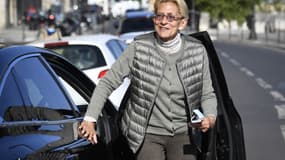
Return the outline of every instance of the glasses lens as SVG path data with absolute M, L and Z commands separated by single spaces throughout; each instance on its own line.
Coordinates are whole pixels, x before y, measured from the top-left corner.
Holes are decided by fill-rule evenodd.
M 163 14 L 157 14 L 155 17 L 155 19 L 160 21 L 163 20 L 164 16 Z
M 172 15 L 167 15 L 166 17 L 168 21 L 168 22 L 172 22 L 172 21 L 176 20 L 176 17 Z
M 161 14 L 157 14 L 156 16 L 155 14 L 155 19 L 159 21 L 162 21 L 165 16 L 168 22 L 172 22 L 178 20 L 179 20 L 183 17 L 177 17 L 173 15 L 167 15 Z

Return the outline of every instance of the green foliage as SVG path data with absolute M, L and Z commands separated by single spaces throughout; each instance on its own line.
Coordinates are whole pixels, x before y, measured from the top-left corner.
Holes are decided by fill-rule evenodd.
M 254 6 L 259 4 L 261 0 L 214 0 L 216 1 L 208 0 L 195 0 L 195 8 L 196 10 L 209 12 L 211 17 L 218 20 L 225 19 L 229 21 L 232 20 L 237 20 L 239 24 L 240 24 L 245 21 L 247 16 L 253 13 L 254 9 Z M 193 0 L 190 0 L 190 5 L 192 1 Z
M 261 3 L 258 7 L 258 10 L 262 12 L 266 12 L 269 13 L 273 11 L 281 12 L 285 11 L 285 5 L 283 1 L 281 0 L 273 0 L 269 3 L 270 2 L 265 2 Z
M 282 1 L 283 0 L 273 0 L 273 4 L 275 9 L 277 9 L 275 10 L 280 12 L 283 11 L 284 7 L 284 5 Z

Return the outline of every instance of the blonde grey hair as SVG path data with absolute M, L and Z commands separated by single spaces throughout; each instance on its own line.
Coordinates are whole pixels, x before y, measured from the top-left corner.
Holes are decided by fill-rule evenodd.
M 186 5 L 185 0 L 155 0 L 154 5 L 154 12 L 157 13 L 158 8 L 161 3 L 171 2 L 177 5 L 179 12 L 179 14 L 182 14 L 180 15 L 187 19 L 189 18 L 189 13 L 187 3 Z

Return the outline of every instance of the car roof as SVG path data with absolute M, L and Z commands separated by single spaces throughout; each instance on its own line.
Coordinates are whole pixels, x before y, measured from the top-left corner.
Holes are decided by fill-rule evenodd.
M 62 42 L 67 41 L 71 44 L 91 44 L 93 45 L 94 43 L 98 44 L 103 45 L 108 41 L 111 39 L 118 39 L 119 41 L 119 37 L 115 35 L 109 34 L 95 34 L 91 35 L 84 35 L 70 36 L 64 37 L 60 40 L 56 40 L 40 41 L 35 41 L 31 43 L 27 44 L 28 45 L 32 45 L 40 47 L 42 47 L 45 45 L 43 44 L 58 42 Z
M 12 46 L 5 47 L 1 49 L 0 50 L 0 77 L 3 75 L 1 75 L 3 71 L 4 69 L 5 71 L 5 67 L 9 65 L 12 61 L 18 57 L 33 53 L 41 53 L 45 52 L 45 53 L 59 57 L 60 57 L 52 52 L 45 49 L 35 47 L 31 46 L 14 45 Z
M 49 52 L 47 50 L 35 47 L 29 46 L 22 46 L 15 45 L 6 47 L 0 49 L 0 67 L 2 70 L 2 66 L 7 65 L 4 63 L 8 63 L 17 57 L 22 56 L 26 54 L 34 52 L 35 53 L 39 53 L 44 52 L 42 51 Z M 52 54 L 51 51 L 50 53 Z
M 151 17 L 155 14 L 153 12 L 145 10 L 138 10 L 134 11 L 130 11 L 125 13 L 125 18 L 131 18 L 146 17 Z
M 111 39 L 118 39 L 118 36 L 117 36 L 110 34 L 95 34 L 91 35 L 81 35 L 75 36 L 63 37 L 62 40 L 77 40 L 92 41 L 101 42 L 105 42 Z

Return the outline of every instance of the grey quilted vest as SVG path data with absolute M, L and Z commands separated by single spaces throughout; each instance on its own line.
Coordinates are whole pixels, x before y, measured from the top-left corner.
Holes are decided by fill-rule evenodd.
M 121 127 L 123 134 L 127 139 L 131 149 L 134 153 L 138 150 L 144 139 L 146 129 L 155 100 L 162 78 L 166 63 L 162 57 L 157 53 L 157 49 L 154 45 L 154 34 L 152 33 L 135 38 L 135 53 L 133 63 L 133 68 L 131 68 L 131 93 L 121 120 Z M 202 88 L 202 81 L 203 59 L 206 54 L 202 44 L 197 40 L 189 36 L 183 36 L 184 40 L 185 40 L 183 45 L 184 49 L 182 57 L 178 60 L 176 64 L 179 75 L 182 82 L 187 100 L 187 104 L 191 115 L 192 109 L 200 107 Z

